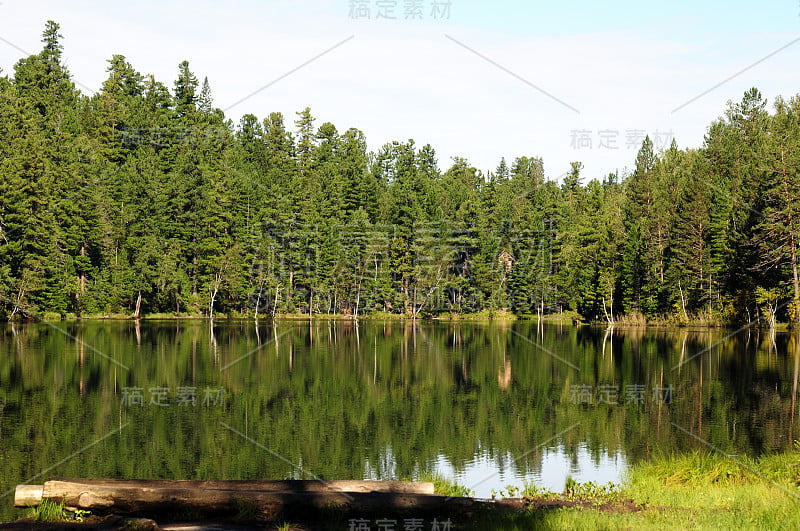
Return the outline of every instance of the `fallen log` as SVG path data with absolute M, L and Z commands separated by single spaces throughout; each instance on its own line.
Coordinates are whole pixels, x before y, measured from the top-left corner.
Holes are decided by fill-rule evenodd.
M 434 486 L 432 482 L 413 482 L 366 480 L 315 480 L 311 481 L 299 480 L 133 480 L 111 479 L 68 479 L 54 478 L 50 481 L 60 481 L 78 484 L 117 487 L 168 488 L 245 491 L 315 493 L 321 492 L 394 493 L 434 494 Z M 14 504 L 17 507 L 29 507 L 38 505 L 42 498 L 44 485 L 17 485 Z
M 395 514 L 409 513 L 424 514 L 449 508 L 463 510 L 477 503 L 472 498 L 454 498 L 425 494 L 402 492 L 364 492 L 310 491 L 292 492 L 163 486 L 144 486 L 151 482 L 143 481 L 137 486 L 115 485 L 113 481 L 82 483 L 54 480 L 45 483 L 42 490 L 42 498 L 64 503 L 64 506 L 100 512 L 112 511 L 116 513 L 154 513 L 188 509 L 203 513 L 224 513 L 235 512 L 247 507 L 274 515 L 290 512 L 314 510 L 364 514 L 378 514 L 388 512 Z M 228 482 L 217 482 L 218 487 Z
M 15 492 L 14 505 L 16 507 L 31 507 L 39 505 L 42 498 L 43 489 L 43 485 L 23 485 L 25 484 L 16 486 Z
M 428 482 L 366 480 L 144 480 L 51 478 L 52 481 L 112 487 L 175 488 L 247 491 L 313 493 L 323 492 L 392 493 L 434 494 L 434 483 Z

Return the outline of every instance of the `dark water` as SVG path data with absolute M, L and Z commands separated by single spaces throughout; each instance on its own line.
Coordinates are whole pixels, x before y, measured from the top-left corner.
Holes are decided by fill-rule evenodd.
M 617 481 L 628 465 L 655 455 L 699 449 L 742 455 L 785 450 L 800 436 L 795 422 L 799 351 L 796 335 L 747 331 L 628 330 L 548 325 L 538 329 L 536 323 L 449 323 L 286 321 L 275 323 L 184 321 L 92 322 L 14 325 L 0 327 L 0 495 L 0 521 L 19 516 L 11 507 L 16 483 L 41 483 L 50 476 L 75 477 L 206 479 L 348 478 L 411 479 L 437 471 L 488 497 L 492 489 L 529 482 L 560 490 L 568 474 L 578 480 Z

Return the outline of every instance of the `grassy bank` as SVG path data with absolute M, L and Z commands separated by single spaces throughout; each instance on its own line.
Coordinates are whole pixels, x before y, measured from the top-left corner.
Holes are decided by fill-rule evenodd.
M 608 326 L 607 320 L 588 320 L 573 310 L 542 315 L 523 313 L 517 314 L 507 309 L 472 312 L 445 312 L 420 315 L 416 320 L 461 321 L 499 321 L 504 322 L 520 320 L 529 321 L 540 321 L 558 324 L 591 324 L 597 326 Z M 688 319 L 680 315 L 667 315 L 648 317 L 638 311 L 628 314 L 618 314 L 614 316 L 614 326 L 620 328 L 649 328 L 682 327 L 698 329 L 721 328 L 740 326 L 745 323 L 726 322 L 717 314 L 691 314 Z M 310 315 L 306 312 L 275 314 L 274 318 L 284 320 L 395 320 L 410 321 L 414 318 L 410 314 L 376 311 L 357 315 L 329 313 L 314 313 Z M 36 316 L 35 320 L 43 321 L 102 320 L 134 320 L 133 314 L 117 313 L 102 313 L 77 315 L 72 313 L 64 314 L 46 312 Z M 207 314 L 183 312 L 178 314 L 174 313 L 161 313 L 141 314 L 140 320 L 208 319 Z M 243 320 L 254 320 L 254 314 L 233 312 L 233 313 L 214 313 L 214 320 L 238 319 Z M 779 331 L 785 331 L 791 328 L 791 324 L 778 322 L 774 328 Z M 268 312 L 259 314 L 259 321 L 269 321 L 273 319 L 273 315 Z M 753 323 L 754 327 L 768 328 L 768 323 L 763 321 L 759 323 Z
M 350 314 L 306 313 L 283 313 L 275 314 L 274 318 L 282 320 L 385 320 L 413 320 L 411 315 L 379 311 L 359 315 L 357 318 Z M 445 313 L 430 315 L 418 316 L 416 320 L 471 321 L 516 321 L 519 317 L 508 311 L 486 311 L 472 313 Z M 134 316 L 130 314 L 116 313 L 108 313 L 86 314 L 79 316 L 72 314 L 63 315 L 51 312 L 47 312 L 36 317 L 39 321 L 105 320 L 133 320 Z M 208 319 L 208 315 L 197 313 L 156 313 L 140 315 L 139 320 L 179 320 Z M 254 316 L 250 314 L 233 313 L 229 314 L 215 312 L 214 319 L 219 320 L 235 319 L 240 320 L 253 320 Z M 273 319 L 273 315 L 269 313 L 262 313 L 258 315 L 260 321 L 268 321 Z M 548 320 L 558 320 L 556 316 Z
M 675 457 L 660 458 L 632 467 L 623 485 L 569 484 L 563 493 L 547 492 L 531 487 L 522 490 L 524 510 L 481 515 L 475 528 L 484 529 L 635 529 L 639 530 L 658 529 L 800 529 L 800 450 L 764 457 L 757 460 L 746 458 L 728 458 L 718 454 L 696 453 Z M 513 488 L 509 494 L 518 494 Z
M 501 530 L 556 529 L 602 530 L 613 529 L 659 530 L 664 529 L 740 529 L 765 530 L 800 529 L 800 448 L 790 452 L 755 459 L 722 456 L 718 454 L 699 453 L 659 458 L 633 466 L 622 485 L 587 483 L 581 484 L 568 480 L 563 492 L 555 493 L 534 486 L 506 488 L 495 494 L 499 501 L 493 506 L 447 514 L 423 515 L 429 526 L 435 516 L 440 522 L 451 520 L 453 529 Z M 240 524 L 251 524 L 261 529 L 289 529 L 305 531 L 321 529 L 347 529 L 355 515 L 332 513 L 321 519 L 311 511 L 304 516 L 294 515 L 288 519 L 273 520 L 251 511 L 233 519 Z M 74 522 L 82 520 L 59 506 L 44 506 L 29 513 L 26 525 L 19 521 L 20 529 L 50 529 L 37 524 L 49 521 Z M 430 475 L 420 479 L 434 482 L 436 493 L 445 496 L 471 496 L 469 489 L 439 477 Z M 382 518 L 392 518 L 401 522 L 410 515 L 393 515 L 388 511 Z M 98 523 L 104 520 L 89 516 L 86 523 Z M 365 518 L 356 514 L 355 519 Z

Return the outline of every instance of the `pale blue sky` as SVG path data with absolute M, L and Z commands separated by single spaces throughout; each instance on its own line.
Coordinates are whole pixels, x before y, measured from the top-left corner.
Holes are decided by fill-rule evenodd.
M 105 77 L 106 60 L 114 53 L 124 54 L 140 72 L 153 74 L 171 88 L 180 61 L 187 58 L 198 77 L 209 76 L 217 107 L 225 108 L 266 85 L 274 83 L 227 113 L 235 122 L 246 111 L 262 117 L 279 110 L 292 122 L 297 111 L 309 105 L 319 124 L 330 120 L 341 130 L 355 126 L 365 131 L 372 150 L 389 141 L 414 138 L 418 144 L 431 143 L 438 152 L 440 167 L 447 168 L 453 155 L 465 156 L 481 170 L 494 169 L 501 156 L 543 156 L 547 175 L 557 179 L 575 159 L 585 163 L 584 180 L 633 165 L 635 150 L 626 139 L 635 131 L 673 133 L 681 147 L 700 146 L 706 127 L 749 87 L 756 85 L 771 102 L 778 93 L 787 97 L 800 92 L 800 41 L 762 61 L 767 56 L 800 36 L 800 0 L 777 0 L 766 6 L 744 1 L 590 2 L 451 1 L 450 18 L 434 20 L 430 15 L 432 0 L 422 0 L 424 20 L 404 20 L 404 0 L 395 1 L 397 20 L 374 20 L 379 0 L 367 0 L 374 17 L 367 21 L 349 18 L 349 0 L 256 0 L 225 4 L 208 0 L 166 3 L 147 0 L 136 2 L 2 0 L 0 7 L 0 38 L 31 53 L 37 52 L 44 22 L 50 18 L 62 24 L 66 59 L 76 81 L 95 90 Z M 9 74 L 22 52 L 0 40 L 0 69 Z M 758 61 L 762 62 L 675 112 L 671 111 Z M 605 144 L 602 135 L 615 137 L 617 150 Z M 328 49 L 321 57 L 286 75 Z
M 724 2 L 709 0 L 675 0 L 658 2 L 630 1 L 574 1 L 552 2 L 498 0 L 492 2 L 476 1 L 456 2 L 452 3 L 454 18 L 465 24 L 523 33 L 534 32 L 553 35 L 563 35 L 603 31 L 638 30 L 649 32 L 671 33 L 676 32 L 685 36 L 709 32 L 729 33 L 735 31 L 797 31 L 800 9 L 797 0 L 772 0 L 765 5 L 741 0 L 728 0 Z

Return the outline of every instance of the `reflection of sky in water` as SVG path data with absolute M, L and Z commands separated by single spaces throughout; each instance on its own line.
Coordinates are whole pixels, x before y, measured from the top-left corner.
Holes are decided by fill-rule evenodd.
M 438 473 L 446 478 L 451 479 L 475 492 L 476 497 L 490 497 L 492 489 L 498 491 L 509 485 L 521 487 L 527 482 L 557 492 L 563 491 L 567 477 L 571 476 L 575 481 L 582 482 L 593 481 L 599 483 L 620 482 L 627 465 L 625 456 L 620 452 L 611 455 L 603 454 L 596 459 L 585 446 L 578 446 L 577 455 L 570 455 L 563 446 L 542 449 L 540 472 L 517 473 L 512 465 L 514 456 L 507 454 L 500 460 L 485 452 L 476 455 L 470 463 L 457 472 L 445 457 L 439 457 L 436 464 Z M 503 466 L 498 465 L 498 461 L 502 461 Z

